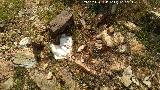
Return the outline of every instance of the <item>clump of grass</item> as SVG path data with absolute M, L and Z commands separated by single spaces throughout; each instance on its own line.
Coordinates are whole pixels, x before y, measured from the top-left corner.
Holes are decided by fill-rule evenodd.
M 15 88 L 15 90 L 23 90 L 25 83 L 25 76 L 26 70 L 24 68 L 20 67 L 16 67 L 15 70 L 14 76 L 14 80 L 15 84 L 13 88 Z
M 136 34 L 142 42 L 146 47 L 148 51 L 152 53 L 153 55 L 157 53 L 160 53 L 160 47 L 159 49 L 160 41 L 160 33 L 158 31 L 159 25 L 156 23 L 160 21 L 157 21 L 157 19 L 153 20 L 151 19 L 152 17 L 147 14 L 148 15 L 146 15 L 140 19 L 140 23 L 139 23 L 141 28 L 142 28 L 140 32 Z
M 29 77 L 26 69 L 22 67 L 17 67 L 15 68 L 14 79 L 14 83 L 15 83 L 13 87 L 14 90 L 24 90 L 24 88 L 28 90 L 40 90 L 40 89 L 34 81 Z
M 152 6 L 156 6 L 160 5 L 160 0 L 149 0 L 149 1 Z
M 28 82 L 26 82 L 28 86 L 27 89 L 30 90 L 40 90 L 40 89 L 34 81 L 28 77 L 26 81 Z
M 24 4 L 24 0 L 0 0 L 1 1 L 0 6 L 0 21 L 5 20 L 11 19 L 11 18 L 15 17 L 15 16 L 22 7 L 23 9 Z
M 132 65 L 140 68 L 143 67 L 148 68 L 152 70 L 154 70 L 156 67 L 156 62 L 151 56 L 151 55 L 142 56 L 140 55 L 134 55 L 132 62 Z
M 42 10 L 41 12 L 41 9 L 38 13 L 39 17 L 43 19 L 47 22 L 51 21 L 54 17 L 62 11 L 65 10 L 66 7 L 65 6 L 63 2 L 58 0 L 52 0 L 49 2 L 48 9 L 49 10 Z M 43 2 L 42 0 L 39 5 L 39 6 L 43 7 L 44 6 L 46 1 Z

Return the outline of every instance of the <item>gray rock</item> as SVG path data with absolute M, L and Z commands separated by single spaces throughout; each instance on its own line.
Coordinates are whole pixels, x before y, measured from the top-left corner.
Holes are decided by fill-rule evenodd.
M 28 68 L 31 68 L 35 66 L 36 64 L 37 63 L 32 50 L 30 48 L 26 48 L 21 51 L 17 51 L 17 52 L 13 58 L 12 57 L 14 65 L 17 66 Z
M 49 24 L 49 27 L 51 31 L 55 34 L 61 32 L 62 32 L 68 27 L 72 26 L 74 24 L 73 20 L 73 16 L 71 12 L 68 10 L 64 11 L 63 11 L 52 20 L 51 21 Z

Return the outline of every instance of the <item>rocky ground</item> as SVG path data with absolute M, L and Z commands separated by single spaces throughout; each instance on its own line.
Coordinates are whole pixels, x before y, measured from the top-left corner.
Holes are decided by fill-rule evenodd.
M 129 2 L 116 4 L 111 3 L 104 3 L 104 0 L 96 0 L 102 3 L 88 3 L 78 0 L 25 0 L 0 0 L 0 73 L 0 89 L 3 90 L 129 90 L 160 90 L 160 30 L 159 32 L 160 24 L 160 0 L 133 0 L 134 3 Z M 61 42 L 65 40 L 67 42 Z

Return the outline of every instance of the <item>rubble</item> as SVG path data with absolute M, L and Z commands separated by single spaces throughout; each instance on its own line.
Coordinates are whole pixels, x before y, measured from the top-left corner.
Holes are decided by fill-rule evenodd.
M 125 69 L 124 70 L 123 75 L 124 76 L 120 77 L 120 81 L 125 85 L 123 86 L 129 87 L 132 82 L 131 79 L 132 75 L 133 77 L 132 73 L 131 66 L 129 66 Z
M 114 42 L 115 46 L 122 44 L 124 41 L 124 37 L 120 32 L 115 32 L 114 35 L 113 39 L 114 37 Z
M 103 31 L 102 34 L 102 40 L 105 41 L 106 45 L 110 47 L 113 47 L 114 46 L 114 42 L 112 37 L 108 35 L 106 31 Z
M 132 74 L 131 66 L 129 66 L 125 69 L 124 70 L 123 75 L 124 76 L 120 77 L 120 81 L 122 82 L 125 87 L 129 87 L 132 83 L 134 83 L 139 86 L 141 84 L 139 82 L 133 73 Z
M 102 49 L 103 44 L 102 46 L 102 40 L 96 40 L 95 45 L 96 48 L 98 49 Z
M 121 44 L 123 44 L 124 40 L 124 36 L 119 32 L 115 32 L 111 30 L 104 30 L 101 34 L 102 39 L 106 44 L 107 46 L 112 47 L 117 46 Z M 112 35 L 109 34 L 114 34 Z

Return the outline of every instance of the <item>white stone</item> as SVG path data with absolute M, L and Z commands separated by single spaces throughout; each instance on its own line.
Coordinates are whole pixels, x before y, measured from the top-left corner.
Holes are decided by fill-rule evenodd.
M 102 38 L 105 42 L 107 46 L 112 47 L 114 46 L 114 42 L 112 37 L 108 35 L 106 30 L 102 32 Z
M 26 45 L 31 43 L 31 39 L 28 37 L 26 37 L 22 39 L 19 43 L 20 46 L 23 47 L 21 46 L 26 46 Z
M 54 58 L 57 59 L 66 59 L 66 58 L 71 56 L 72 48 L 73 40 L 72 42 L 72 37 L 71 36 L 67 36 L 64 34 L 63 33 L 60 39 L 60 45 L 59 45 L 50 44 L 49 48 L 50 47 L 53 54 L 54 54 Z
M 144 78 L 143 83 L 146 84 L 150 89 L 151 85 L 151 82 L 149 80 L 150 77 L 148 76 Z
M 140 83 L 137 78 L 133 76 L 132 79 L 133 84 L 134 83 L 138 86 L 140 86 Z
M 52 71 L 51 73 L 50 71 L 47 75 L 46 79 L 47 77 L 47 81 L 48 80 L 52 79 L 53 75 Z
M 81 52 L 85 47 L 85 45 L 81 45 L 78 49 L 77 52 Z
M 67 53 L 58 45 L 50 44 L 50 46 L 51 50 L 54 55 L 54 58 L 57 59 L 62 59 L 66 58 Z
M 72 51 L 72 47 L 73 41 L 71 36 L 67 36 L 64 34 L 63 33 L 60 39 L 60 46 L 66 53 L 70 53 Z
M 122 53 L 126 52 L 127 50 L 127 46 L 125 45 L 122 45 L 118 46 L 118 51 Z
M 124 76 L 120 77 L 120 81 L 122 82 L 124 86 L 128 87 L 132 84 L 132 80 L 131 79 L 133 76 L 131 68 L 131 66 L 129 66 L 125 69 L 124 70 L 123 75 Z

